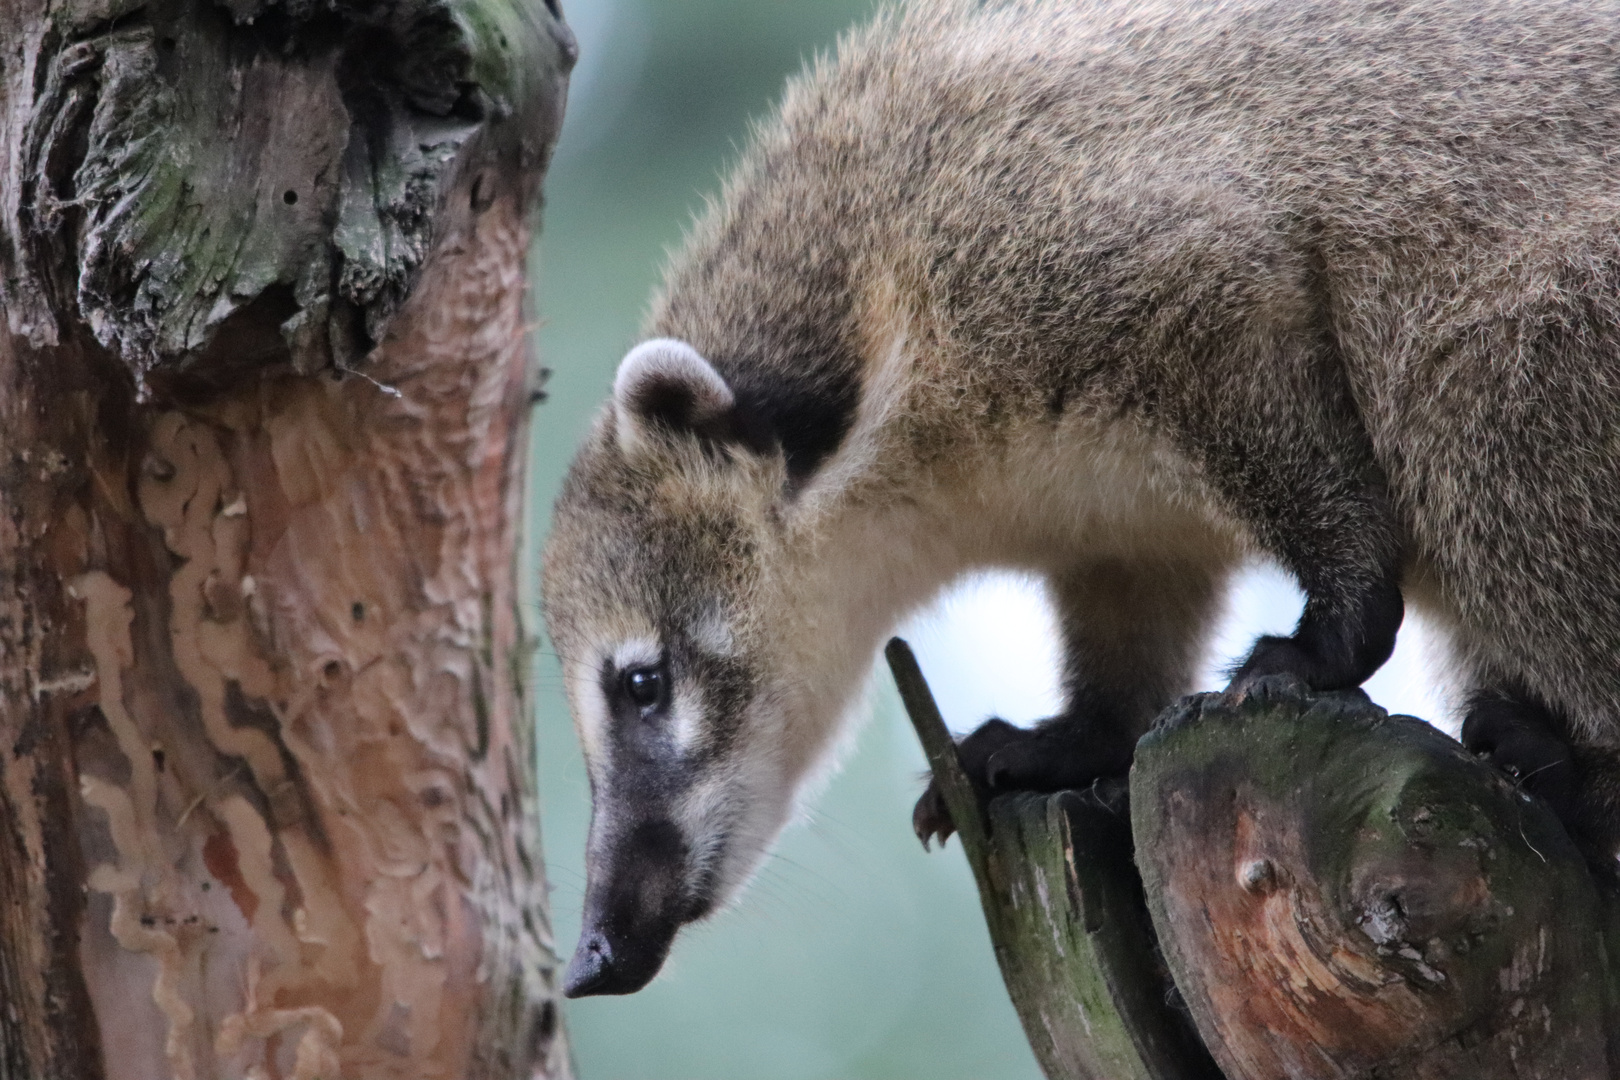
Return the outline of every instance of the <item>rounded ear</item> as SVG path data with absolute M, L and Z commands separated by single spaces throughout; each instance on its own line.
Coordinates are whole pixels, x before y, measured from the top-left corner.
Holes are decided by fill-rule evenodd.
M 736 394 L 715 368 L 688 343 L 662 337 L 637 344 L 622 360 L 615 379 L 613 392 L 618 440 L 623 451 L 631 455 L 659 434 L 695 437 L 711 443 L 741 443 L 753 449 L 765 449 L 772 441 L 762 435 L 750 411 L 740 407 Z

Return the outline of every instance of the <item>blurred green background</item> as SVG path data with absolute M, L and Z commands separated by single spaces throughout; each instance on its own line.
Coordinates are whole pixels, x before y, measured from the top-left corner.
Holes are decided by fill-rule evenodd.
M 927 856 L 910 832 L 909 817 L 925 764 L 885 673 L 875 682 L 873 718 L 859 733 L 842 771 L 787 837 L 737 906 L 680 936 L 665 972 L 638 996 L 571 1002 L 566 1017 L 581 1080 L 850 1080 L 928 1076 L 934 1080 L 1020 1080 L 1039 1076 L 996 969 L 967 867 L 956 845 Z M 765 114 L 787 75 L 873 8 L 865 0 L 564 0 L 583 47 L 562 139 L 546 185 L 544 231 L 534 256 L 541 359 L 554 370 L 547 400 L 534 416 L 529 504 L 531 569 L 563 467 L 610 384 L 616 362 L 633 342 L 660 264 L 747 134 L 749 120 Z M 543 825 L 558 950 L 568 956 L 579 927 L 588 790 L 552 654 L 542 652 L 536 699 Z

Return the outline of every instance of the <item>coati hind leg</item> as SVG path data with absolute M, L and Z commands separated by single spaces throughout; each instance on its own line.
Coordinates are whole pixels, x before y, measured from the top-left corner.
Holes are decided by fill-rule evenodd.
M 1112 559 L 1091 561 L 1054 577 L 1050 583 L 1063 641 L 1065 710 L 1025 730 L 995 717 L 962 739 L 957 749 L 964 768 L 982 799 L 1006 790 L 1053 791 L 1087 786 L 1100 778 L 1126 775 L 1136 742 L 1161 711 L 1190 689 L 1202 646 L 1214 616 L 1227 573 L 1225 564 L 1199 561 L 1141 563 Z M 914 808 L 913 825 L 925 846 L 936 835 L 942 842 L 955 829 L 937 786 L 932 781 Z
M 1469 750 L 1490 760 L 1526 791 L 1543 799 L 1566 822 L 1574 816 L 1577 780 L 1574 753 L 1563 733 L 1564 726 L 1549 707 L 1522 687 L 1506 684 L 1476 691 L 1470 695 L 1460 738 Z
M 1578 747 L 1570 740 L 1568 720 L 1523 686 L 1506 682 L 1471 693 L 1461 733 L 1463 745 L 1503 770 L 1516 785 L 1545 802 L 1594 864 L 1614 874 L 1615 851 L 1620 848 L 1620 775 L 1620 754 L 1602 749 Z

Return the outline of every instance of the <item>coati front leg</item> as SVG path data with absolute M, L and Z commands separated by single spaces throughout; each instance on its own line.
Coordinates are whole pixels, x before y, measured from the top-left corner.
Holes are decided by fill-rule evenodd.
M 1297 679 L 1314 692 L 1358 687 L 1390 657 L 1405 609 L 1399 585 L 1401 548 L 1397 524 L 1352 396 L 1330 351 L 1286 334 L 1225 353 L 1233 370 L 1201 373 L 1219 393 L 1183 392 L 1163 400 L 1165 425 L 1206 477 L 1216 501 L 1295 576 L 1306 595 L 1305 609 L 1293 635 L 1262 637 L 1234 674 L 1227 693 L 1242 695 L 1267 676 Z M 1064 713 L 1026 732 L 994 719 L 961 741 L 958 753 L 981 796 L 1004 790 L 1054 791 L 1127 771 L 1137 739 L 1160 710 L 1184 692 L 1216 598 L 1208 575 L 1192 593 L 1161 565 L 1093 565 L 1057 586 L 1069 659 L 1070 704 Z M 949 819 L 932 785 L 913 812 L 918 836 L 947 835 Z
M 1297 678 L 1313 691 L 1355 688 L 1372 675 L 1390 656 L 1405 609 L 1395 568 L 1384 568 L 1378 574 L 1344 588 L 1328 590 L 1307 589 L 1305 608 L 1293 636 L 1262 636 L 1233 675 L 1228 692 L 1241 696 L 1261 678 L 1277 675 Z
M 1307 376 L 1283 400 L 1293 408 L 1266 408 L 1259 400 L 1225 431 L 1205 426 L 1201 431 L 1206 470 L 1234 513 L 1248 527 L 1260 547 L 1274 556 L 1295 577 L 1307 599 L 1293 635 L 1261 637 L 1233 674 L 1227 693 L 1241 696 L 1263 677 L 1284 676 L 1299 680 L 1312 692 L 1357 688 L 1391 656 L 1405 609 L 1400 587 L 1401 545 L 1395 516 L 1348 392 L 1313 387 Z M 1266 390 L 1253 387 L 1262 399 Z
M 962 739 L 957 750 L 965 770 L 982 799 L 1002 790 L 1054 791 L 1087 786 L 1098 779 L 1127 773 L 1137 741 L 1161 711 L 1189 689 L 1228 571 L 1224 560 L 1191 558 L 1185 561 L 1129 562 L 1119 559 L 1092 560 L 1054 577 L 1049 583 L 1059 622 L 1064 651 L 1065 711 L 1026 730 L 993 718 Z M 955 829 L 937 786 L 932 780 L 914 809 L 913 828 L 926 846 L 936 836 L 943 842 Z

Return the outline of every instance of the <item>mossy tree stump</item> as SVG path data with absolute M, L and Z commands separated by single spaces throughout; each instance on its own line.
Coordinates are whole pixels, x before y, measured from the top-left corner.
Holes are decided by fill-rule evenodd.
M 1532 1080 L 1618 1077 L 1617 984 L 1606 945 L 1615 907 L 1550 812 L 1426 723 L 1384 712 L 1358 693 L 1311 696 L 1269 682 L 1240 702 L 1199 694 L 1169 712 L 1139 746 L 1128 789 L 1006 796 L 978 806 L 908 649 L 896 642 L 888 657 L 973 865 L 998 960 L 1029 1038 L 1048 1077 L 1093 1080 L 1227 1076 L 1228 1080 Z

